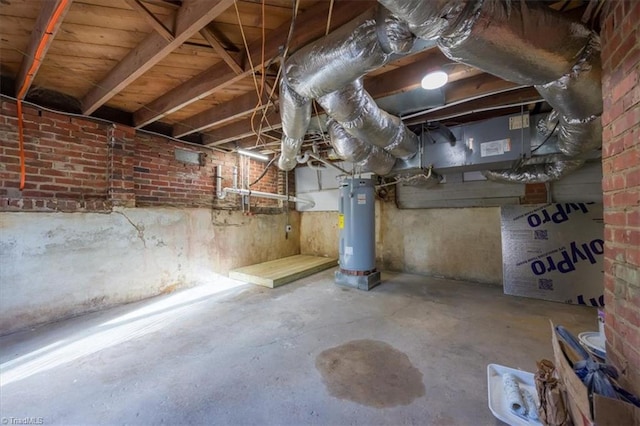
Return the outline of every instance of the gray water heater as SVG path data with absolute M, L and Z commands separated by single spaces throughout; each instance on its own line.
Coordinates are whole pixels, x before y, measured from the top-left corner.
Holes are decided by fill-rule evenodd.
M 371 179 L 351 178 L 345 178 L 340 184 L 339 213 L 338 221 L 340 234 L 339 239 L 339 269 L 335 275 L 336 283 L 365 290 L 369 290 L 380 283 L 380 274 L 375 267 L 375 199 L 374 186 Z

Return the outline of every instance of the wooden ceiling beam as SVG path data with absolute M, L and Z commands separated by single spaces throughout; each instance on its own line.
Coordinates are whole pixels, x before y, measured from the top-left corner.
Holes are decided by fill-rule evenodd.
M 365 87 L 375 99 L 414 89 L 420 86 L 420 81 L 424 74 L 430 70 L 439 68 L 452 62 L 436 49 L 418 53 L 419 59 L 412 63 L 375 76 L 365 80 Z M 229 102 L 219 105 L 188 118 L 177 124 L 174 128 L 174 137 L 180 137 L 216 126 L 233 119 L 252 113 L 257 102 L 255 94 L 250 94 Z M 452 64 L 456 66 L 449 71 L 451 83 L 462 78 L 478 75 L 481 71 L 459 64 Z M 253 100 L 253 104 L 244 101 L 243 97 L 247 96 Z
M 227 51 L 218 40 L 213 33 L 208 27 L 204 27 L 200 32 L 204 39 L 210 44 L 213 49 L 232 70 L 236 74 L 240 74 L 244 71 L 238 60 Z
M 169 42 L 173 41 L 175 37 L 172 31 L 168 28 L 139 0 L 125 0 L 128 5 L 134 10 L 138 12 L 149 25 L 162 36 L 165 40 Z
M 420 88 L 422 79 L 428 72 L 440 69 L 445 69 L 449 75 L 449 83 L 479 75 L 483 71 L 461 64 L 454 63 L 436 48 L 428 50 L 415 55 L 420 57 L 414 62 L 369 78 L 365 78 L 364 86 L 374 99 L 380 98 Z
M 174 125 L 173 130 L 173 137 L 179 138 L 193 133 L 202 131 L 217 125 L 220 125 L 249 114 L 256 110 L 261 114 L 264 107 L 258 109 L 258 97 L 254 90 L 234 99 L 215 106 Z M 266 95 L 263 104 L 267 104 Z
M 250 75 L 254 71 L 248 67 L 240 74 L 229 74 L 227 63 L 218 63 L 146 105 L 134 113 L 134 125 L 139 128 L 159 119 L 215 92 L 231 85 Z M 296 19 L 295 30 L 291 41 L 290 52 L 324 36 L 329 3 L 323 1 L 303 12 Z M 343 1 L 335 2 L 332 17 L 332 28 L 337 28 L 374 6 L 376 1 Z M 264 59 L 270 62 L 281 54 L 280 47 L 285 44 L 291 23 L 287 22 L 268 34 L 265 46 Z M 255 68 L 262 67 L 262 40 L 257 40 L 249 44 L 249 55 Z
M 536 102 L 543 99 L 534 87 L 525 87 L 511 90 L 501 93 L 492 95 L 442 108 L 438 108 L 433 111 L 425 111 L 425 113 L 405 121 L 407 125 L 422 123 L 426 121 L 435 121 L 444 120 L 453 117 L 468 115 L 491 110 L 498 110 L 503 108 L 501 107 L 512 106 L 524 102 Z
M 55 0 L 53 1 L 44 1 L 30 36 L 28 45 L 17 75 L 15 84 L 18 98 L 24 99 L 43 61 L 45 56 L 59 29 L 72 3 L 72 0 Z
M 476 76 L 454 82 L 447 88 L 445 96 L 446 104 L 432 109 L 417 117 L 405 121 L 406 125 L 425 121 L 427 117 L 444 117 L 445 113 L 436 115 L 436 111 L 445 111 L 447 115 L 460 111 L 480 108 L 484 105 L 489 107 L 496 106 L 498 101 L 511 103 L 515 100 L 525 100 L 541 98 L 534 89 L 527 86 L 526 91 L 520 91 L 512 96 L 508 92 L 517 91 L 524 87 L 488 74 L 481 74 Z M 250 119 L 244 119 L 231 124 L 214 129 L 203 135 L 205 144 L 220 145 L 245 138 L 253 135 Z M 371 87 L 377 87 L 376 98 L 396 93 L 397 88 L 394 83 L 385 84 L 391 79 L 387 76 L 396 70 L 377 75 L 371 79 Z M 268 113 L 270 125 L 269 129 L 276 129 L 281 128 L 280 116 L 276 113 Z M 477 100 L 473 105 L 468 103 Z M 460 108 L 452 109 L 459 104 Z
M 175 30 L 175 37 L 173 41 L 168 41 L 155 31 L 148 36 L 108 73 L 106 77 L 95 86 L 82 100 L 82 109 L 84 114 L 90 114 L 114 96 L 168 55 L 211 21 L 233 4 L 233 0 L 185 0 L 177 12 Z
M 211 131 L 203 135 L 203 142 L 205 145 L 216 146 L 242 139 L 256 136 L 252 129 L 251 118 L 248 118 Z M 262 128 L 263 131 L 267 131 L 282 128 L 280 114 L 275 112 L 269 112 L 266 117 L 265 124 Z M 253 122 L 256 129 L 259 125 L 261 115 L 256 115 Z

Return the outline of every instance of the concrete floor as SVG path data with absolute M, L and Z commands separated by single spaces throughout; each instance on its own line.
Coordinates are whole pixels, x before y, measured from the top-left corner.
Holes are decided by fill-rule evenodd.
M 17 333 L 0 338 L 0 361 L 2 365 L 0 407 L 3 418 L 41 417 L 44 424 L 345 424 L 498 425 L 487 407 L 486 365 L 494 363 L 534 371 L 536 359 L 552 357 L 549 318 L 575 332 L 596 329 L 595 309 L 506 296 L 500 287 L 402 274 L 383 274 L 384 284 L 367 293 L 335 286 L 330 270 L 274 290 L 245 285 L 219 292 L 209 285 Z

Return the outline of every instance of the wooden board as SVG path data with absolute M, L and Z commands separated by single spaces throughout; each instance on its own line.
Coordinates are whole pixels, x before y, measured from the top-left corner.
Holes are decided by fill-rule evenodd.
M 337 259 L 304 255 L 298 255 L 235 269 L 229 272 L 230 278 L 271 288 L 277 287 L 308 276 L 337 265 Z

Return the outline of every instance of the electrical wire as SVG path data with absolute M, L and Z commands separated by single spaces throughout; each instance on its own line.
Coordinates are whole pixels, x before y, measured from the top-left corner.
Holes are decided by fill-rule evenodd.
M 46 111 L 62 115 L 110 125 L 121 125 L 121 123 L 117 123 L 109 120 L 103 119 L 98 117 L 88 116 L 81 114 L 60 111 L 50 108 L 28 101 L 21 101 L 21 104 L 27 105 L 43 111 Z M 136 132 L 164 138 L 176 142 L 186 145 L 217 152 L 226 153 L 234 152 L 230 149 L 225 149 L 213 146 L 199 144 L 172 137 L 167 135 L 143 129 L 136 129 Z M 0 98 L 5 98 L 17 102 L 17 98 L 4 94 L 0 94 Z
M 330 0 L 328 15 L 326 27 L 325 36 L 329 34 L 331 23 L 333 8 L 334 4 L 334 0 Z
M 24 126 L 22 110 L 22 103 L 27 91 L 31 85 L 37 71 L 41 65 L 44 54 L 50 39 L 54 36 L 55 28 L 68 6 L 69 0 L 60 0 L 53 12 L 39 41 L 32 61 L 29 68 L 26 72 L 24 80 L 18 89 L 16 98 L 17 102 L 16 106 L 17 110 L 19 142 L 20 174 L 19 188 L 21 191 L 25 188 L 26 182 L 26 158 L 24 146 Z
M 531 154 L 533 154 L 535 152 L 548 142 L 553 135 L 558 126 L 559 122 L 560 121 L 557 121 L 554 126 L 550 133 L 547 136 L 540 145 L 538 145 L 535 149 L 531 150 Z
M 269 169 L 273 164 L 278 157 L 278 155 L 275 155 L 265 167 L 263 171 L 259 177 L 255 180 L 249 184 L 249 187 L 253 186 L 259 182 L 265 176 Z

